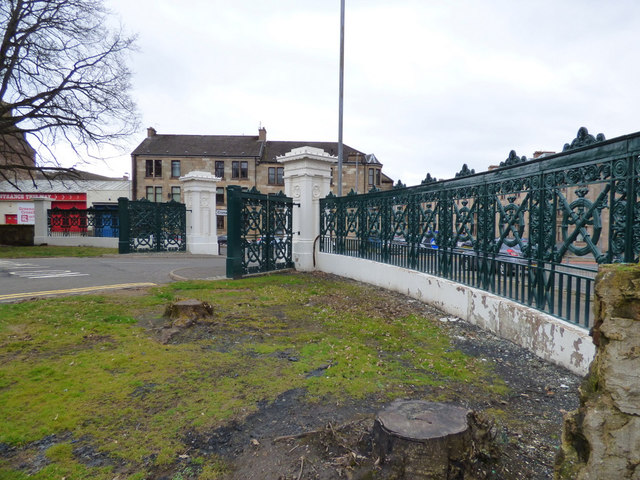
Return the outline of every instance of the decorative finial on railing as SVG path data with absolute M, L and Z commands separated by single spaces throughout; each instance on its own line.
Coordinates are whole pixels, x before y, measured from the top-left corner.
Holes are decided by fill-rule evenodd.
M 425 185 L 437 182 L 437 178 L 430 175 L 430 173 L 427 173 L 426 177 L 422 180 L 421 184 L 424 185 Z
M 563 148 L 563 151 L 571 150 L 601 142 L 606 140 L 604 134 L 600 133 L 595 137 L 589 133 L 586 127 L 581 127 L 578 131 L 577 136 L 571 143 L 572 144 L 566 143 Z
M 397 182 L 393 187 L 395 189 L 406 188 L 406 185 L 402 183 L 402 182 L 399 178 Z
M 262 193 L 255 187 L 257 186 L 253 186 L 248 192 L 248 193 L 253 194 L 258 194 Z
M 380 189 L 375 186 L 372 186 L 372 187 L 369 191 L 368 193 L 375 193 L 380 191 Z
M 473 169 L 469 169 L 466 163 L 462 166 L 461 172 L 456 173 L 455 178 L 456 176 L 456 178 L 469 176 L 475 174 L 475 170 Z
M 357 194 L 352 187 L 351 190 L 348 192 L 347 196 L 353 196 L 357 195 Z
M 520 157 L 516 154 L 515 150 L 511 150 L 508 157 L 505 161 L 501 162 L 499 166 L 501 167 L 506 166 L 517 165 L 515 164 L 523 163 L 527 161 L 527 157 L 525 156 Z

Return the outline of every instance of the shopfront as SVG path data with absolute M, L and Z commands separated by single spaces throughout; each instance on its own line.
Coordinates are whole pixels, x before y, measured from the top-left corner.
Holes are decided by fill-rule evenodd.
M 46 193 L 24 192 L 0 192 L 0 223 L 9 224 L 34 224 L 34 209 L 33 198 L 47 198 L 51 200 L 51 208 L 69 209 L 73 208 L 82 209 L 87 209 L 87 193 Z

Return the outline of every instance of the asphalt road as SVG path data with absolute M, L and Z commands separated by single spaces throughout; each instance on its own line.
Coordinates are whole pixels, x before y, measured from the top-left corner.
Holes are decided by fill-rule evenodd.
M 224 277 L 226 258 L 221 256 L 192 255 L 180 253 L 170 254 L 141 254 L 78 258 L 41 258 L 19 259 L 0 259 L 0 302 L 18 301 L 27 298 L 69 293 L 82 293 L 102 290 L 164 284 L 177 280 L 196 279 L 211 279 Z

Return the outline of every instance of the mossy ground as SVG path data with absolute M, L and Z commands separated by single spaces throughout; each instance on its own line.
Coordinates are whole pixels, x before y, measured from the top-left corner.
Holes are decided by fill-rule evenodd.
M 423 392 L 423 398 L 446 401 L 467 394 L 487 403 L 498 402 L 509 390 L 494 372 L 492 362 L 466 355 L 454 347 L 438 320 L 419 313 L 410 304 L 387 304 L 374 288 L 321 275 L 285 274 L 231 281 L 177 283 L 136 294 L 116 294 L 66 297 L 0 306 L 0 478 L 15 479 L 81 479 L 144 478 L 156 478 L 159 472 L 169 472 L 168 478 L 218 479 L 227 466 L 216 454 L 193 456 L 184 443 L 185 432 L 208 432 L 243 419 L 290 390 L 304 391 L 305 402 L 339 402 L 372 399 L 383 401 Z M 213 304 L 214 318 L 185 331 L 167 344 L 160 343 L 153 329 L 169 301 L 192 297 Z M 89 448 L 100 461 L 86 462 L 78 452 Z M 42 441 L 54 435 L 57 440 L 49 445 Z M 38 468 L 26 467 L 39 457 Z

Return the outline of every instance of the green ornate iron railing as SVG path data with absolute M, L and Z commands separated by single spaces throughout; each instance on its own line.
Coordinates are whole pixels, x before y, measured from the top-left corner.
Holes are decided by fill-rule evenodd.
M 124 197 L 118 199 L 120 228 L 119 233 L 119 254 L 144 251 L 185 251 L 187 242 L 186 229 L 186 205 L 172 200 L 166 203 L 157 203 L 146 200 L 130 201 Z
M 228 229 L 227 260 L 226 269 L 228 278 L 236 278 L 247 274 L 279 270 L 293 267 L 292 254 L 292 216 L 293 200 L 282 193 L 263 195 L 254 188 L 250 191 L 244 191 L 238 186 L 228 186 L 227 190 L 228 194 Z
M 75 208 L 67 209 L 54 208 L 47 211 L 48 229 L 48 236 L 79 236 L 102 237 L 119 237 L 119 218 L 117 208 L 108 208 L 100 209 L 96 208 L 80 209 Z
M 589 135 L 586 129 L 580 129 L 578 136 L 562 153 L 534 160 L 519 159 L 513 152 L 500 168 L 478 174 L 462 171 L 456 179 L 436 182 L 426 182 L 421 186 L 342 197 L 329 196 L 321 201 L 321 251 L 355 256 L 426 272 L 498 294 L 588 328 L 592 321 L 594 277 L 599 263 L 637 262 L 640 251 L 640 133 L 609 140 Z

